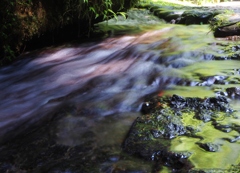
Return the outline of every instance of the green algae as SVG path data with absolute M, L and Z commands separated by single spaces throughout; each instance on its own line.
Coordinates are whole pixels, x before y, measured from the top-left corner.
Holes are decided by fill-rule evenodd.
M 203 169 L 208 168 L 214 169 L 212 168 L 225 169 L 229 169 L 232 164 L 237 164 L 239 161 L 239 154 L 240 150 L 236 148 L 238 144 L 234 143 L 229 143 L 228 141 L 224 140 L 226 138 L 233 137 L 239 133 L 235 131 L 228 133 L 226 133 L 218 130 L 213 127 L 211 122 L 208 123 L 207 123 L 201 128 L 201 132 L 197 132 L 196 135 L 203 138 L 203 140 L 200 140 L 195 138 L 191 138 L 183 136 L 173 139 L 172 143 L 171 144 L 171 150 L 176 151 L 189 151 L 193 153 L 189 158 L 189 159 L 195 166 L 195 168 L 199 168 Z M 204 143 L 212 143 L 219 146 L 219 149 L 213 153 L 205 150 L 198 145 L 195 144 L 199 142 Z
M 231 100 L 231 107 L 237 111 L 230 115 L 219 111 L 210 122 L 204 123 L 202 121 L 195 119 L 191 116 L 186 115 L 185 124 L 190 123 L 194 126 L 202 129 L 195 134 L 200 138 L 198 138 L 187 136 L 178 136 L 171 141 L 171 150 L 175 152 L 188 151 L 193 154 L 188 158 L 195 168 L 189 172 L 193 171 L 216 172 L 218 171 L 223 172 L 238 172 L 238 166 L 240 161 L 239 152 L 240 154 L 239 145 L 239 109 L 239 100 Z M 189 77 L 197 82 L 201 83 L 201 79 L 210 76 L 227 76 L 225 78 L 227 85 L 214 83 L 208 86 L 177 86 L 172 89 L 165 92 L 165 95 L 171 95 L 174 93 L 178 93 L 186 97 L 189 96 L 201 97 L 201 98 L 214 96 L 213 90 L 216 93 L 221 92 L 225 92 L 226 89 L 230 87 L 239 87 L 239 75 L 238 71 L 239 67 L 239 60 L 232 60 L 230 61 L 210 61 L 198 63 L 184 68 L 182 70 L 191 75 Z M 214 152 L 208 151 L 200 146 L 203 144 L 207 144 L 216 145 L 218 149 Z M 233 85 L 233 77 L 238 82 Z
M 234 150 L 238 142 L 239 130 L 231 123 L 227 123 L 227 127 L 221 123 L 232 120 L 237 115 L 229 107 L 226 99 L 220 97 L 216 98 L 215 97 L 202 99 L 198 98 L 183 98 L 175 95 L 171 97 L 157 98 L 150 99 L 149 102 L 157 102 L 154 109 L 151 109 L 151 112 L 145 113 L 135 121 L 124 144 L 124 150 L 128 152 L 128 153 L 140 155 L 141 157 L 148 158 L 152 155 L 154 160 L 164 159 L 159 164 L 163 163 L 166 158 L 170 168 L 179 165 L 175 168 L 182 171 L 193 170 L 188 168 L 189 166 L 195 169 L 230 169 L 231 164 L 237 164 L 239 159 L 238 154 L 231 152 L 239 152 L 240 150 Z M 185 161 L 179 159 L 179 157 L 174 157 L 169 153 L 172 153 L 176 156 L 180 156 L 186 159 Z M 226 129 L 221 129 L 222 126 L 234 129 L 226 132 Z M 203 118 L 199 115 L 203 116 L 207 115 L 207 119 Z
M 209 61 L 201 62 L 187 66 L 182 68 L 181 75 L 186 77 L 186 79 L 189 79 L 193 82 L 189 84 L 192 86 L 190 88 L 189 85 L 184 85 L 186 86 L 179 84 L 178 86 L 174 86 L 170 89 L 165 91 L 165 95 L 172 95 L 176 93 L 183 96 L 188 97 L 192 96 L 193 97 L 201 97 L 199 98 L 210 97 L 215 96 L 216 93 L 225 92 L 227 88 L 234 87 L 238 87 L 240 83 L 240 76 L 238 72 L 239 66 L 239 60 L 227 60 L 223 61 Z M 206 85 L 202 85 L 204 84 L 204 80 L 213 78 L 214 76 L 223 78 L 222 79 L 222 83 L 220 82 L 210 82 Z

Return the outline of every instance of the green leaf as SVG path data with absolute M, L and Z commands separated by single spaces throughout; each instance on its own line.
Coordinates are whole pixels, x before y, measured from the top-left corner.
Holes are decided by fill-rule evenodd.
M 106 10 L 112 13 L 112 14 L 116 15 L 116 13 L 110 9 Z
M 98 16 L 99 18 L 99 14 L 96 13 L 95 16 L 95 20 Z
M 126 20 L 127 16 L 126 18 L 126 13 L 124 12 L 117 12 L 117 14 L 119 14 L 125 18 Z
M 95 14 L 96 12 L 94 8 L 95 7 L 89 7 L 89 11 L 93 11 Z
M 103 20 L 108 19 L 108 16 L 104 14 L 103 16 Z

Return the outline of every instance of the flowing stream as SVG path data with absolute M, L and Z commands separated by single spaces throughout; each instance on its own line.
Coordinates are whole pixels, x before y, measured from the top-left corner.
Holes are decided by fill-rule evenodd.
M 206 25 L 194 25 L 186 26 L 162 24 L 145 26 L 108 26 L 110 36 L 98 41 L 91 41 L 79 44 L 71 43 L 56 47 L 47 48 L 22 55 L 20 60 L 13 64 L 0 69 L 0 143 L 1 141 L 0 154 L 5 157 L 0 159 L 0 170 L 24 171 L 28 172 L 111 172 L 152 172 L 153 163 L 121 152 L 121 145 L 135 118 L 141 116 L 140 109 L 145 97 L 151 95 L 167 95 L 178 94 L 182 96 L 197 97 L 203 97 L 215 96 L 229 87 L 237 87 L 240 82 L 239 71 L 240 67 L 239 60 L 230 60 L 227 53 L 223 50 L 230 41 L 215 39 Z M 209 155 L 200 150 L 202 159 L 198 159 L 199 156 L 194 155 L 191 160 L 197 168 L 217 168 L 224 169 L 230 165 L 239 163 L 239 143 L 229 144 L 225 143 L 226 147 L 220 153 L 224 161 L 215 161 L 219 154 Z M 59 149 L 57 156 L 53 150 L 47 150 L 41 141 L 54 141 L 48 148 L 57 145 L 68 148 L 66 151 L 77 150 L 73 153 L 78 153 L 78 158 Z M 184 141 L 180 146 L 178 138 L 172 142 L 172 147 L 178 151 L 186 144 L 190 149 L 194 141 L 190 139 Z M 212 76 L 228 78 L 225 84 L 214 84 Z M 236 99 L 232 99 L 232 105 L 238 113 L 240 102 Z M 39 145 L 34 146 L 34 140 L 40 140 Z M 164 167 L 163 171 L 169 172 L 170 168 Z M 216 132 L 216 135 L 226 136 L 229 134 L 220 134 Z M 234 136 L 238 136 L 238 132 L 232 132 Z M 207 164 L 206 159 L 214 164 Z M 43 155 L 48 152 L 49 156 Z M 3 144 L 8 141 L 7 145 Z

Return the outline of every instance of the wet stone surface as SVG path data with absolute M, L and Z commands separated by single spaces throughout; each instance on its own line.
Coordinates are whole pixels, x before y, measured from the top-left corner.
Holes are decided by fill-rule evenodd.
M 190 160 L 192 154 L 196 154 L 194 150 L 187 150 L 177 151 L 171 148 L 172 142 L 175 138 L 186 136 L 186 138 L 191 137 L 199 142 L 195 142 L 195 146 L 200 148 L 206 152 L 217 152 L 221 150 L 222 145 L 213 141 L 206 142 L 205 137 L 200 134 L 206 126 L 205 124 L 213 124 L 215 129 L 222 130 L 226 132 L 227 128 L 234 128 L 234 126 L 221 126 L 218 121 L 225 117 L 230 117 L 235 113 L 229 106 L 227 98 L 221 96 L 217 97 L 212 97 L 201 99 L 202 98 L 182 97 L 174 94 L 172 97 L 157 97 L 149 98 L 144 104 L 142 108 L 143 115 L 137 118 L 133 124 L 123 145 L 124 151 L 132 155 L 136 155 L 142 158 L 156 161 L 155 162 L 155 169 L 159 171 L 163 168 L 163 166 L 171 167 L 173 172 L 181 172 L 194 170 L 196 165 Z M 204 157 L 202 154 L 197 157 Z M 238 141 L 238 138 L 234 139 Z

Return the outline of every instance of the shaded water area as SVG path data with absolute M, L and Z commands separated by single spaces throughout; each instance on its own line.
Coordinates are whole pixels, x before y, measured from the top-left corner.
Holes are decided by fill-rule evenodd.
M 188 169 L 213 169 L 226 170 L 233 167 L 236 173 L 239 169 L 240 158 L 239 141 L 239 100 L 239 91 L 230 94 L 226 92 L 228 88 L 238 88 L 240 81 L 240 70 L 239 59 L 237 55 L 238 43 L 214 38 L 207 25 L 192 25 L 188 26 L 170 25 L 159 22 L 160 24 L 124 26 L 108 26 L 109 36 L 101 40 L 78 44 L 69 44 L 56 47 L 51 47 L 23 55 L 21 60 L 11 65 L 0 69 L 0 97 L 1 101 L 0 108 L 0 172 L 60 172 L 69 173 L 100 172 L 115 173 L 174 172 L 173 167 L 164 164 L 156 166 L 154 161 L 127 153 L 122 150 L 122 144 L 134 120 L 141 115 L 141 107 L 146 97 L 157 95 L 161 96 L 176 94 L 187 97 L 210 97 L 219 95 L 228 97 L 230 104 L 235 111 L 234 115 L 219 120 L 221 124 L 234 124 L 236 128 L 231 131 L 223 131 L 216 129 L 209 123 L 203 124 L 202 138 L 206 141 L 217 141 L 222 147 L 218 152 L 210 152 L 203 150 L 195 144 L 198 139 L 185 136 L 180 136 L 171 140 L 170 146 L 172 151 L 189 151 L 194 153 L 189 159 L 193 167 Z

